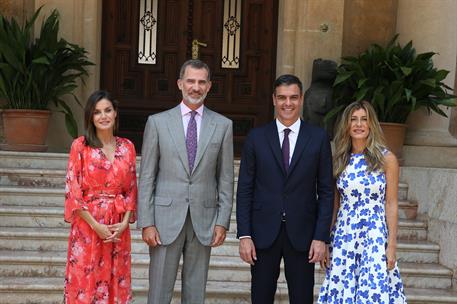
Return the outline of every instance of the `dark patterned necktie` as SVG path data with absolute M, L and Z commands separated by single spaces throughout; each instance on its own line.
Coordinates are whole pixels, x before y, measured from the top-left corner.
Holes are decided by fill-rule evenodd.
M 283 164 L 286 172 L 288 172 L 289 168 L 289 164 L 290 148 L 289 138 L 288 136 L 291 130 L 287 128 L 285 129 L 284 130 L 284 137 L 282 145 L 282 148 Z
M 190 171 L 191 172 L 192 172 L 195 160 L 197 149 L 197 126 L 195 118 L 195 116 L 197 113 L 196 111 L 192 111 L 190 112 L 191 116 L 189 122 L 188 122 L 186 138 L 186 144 L 188 160 Z

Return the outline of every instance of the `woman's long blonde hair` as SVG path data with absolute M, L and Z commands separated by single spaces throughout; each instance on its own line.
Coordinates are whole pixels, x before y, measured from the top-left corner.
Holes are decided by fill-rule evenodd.
M 352 149 L 352 141 L 350 136 L 351 118 L 353 112 L 360 109 L 364 109 L 367 115 L 367 120 L 369 128 L 369 133 L 366 146 L 363 152 L 369 170 L 374 171 L 383 168 L 384 162 L 384 155 L 386 148 L 385 139 L 375 112 L 369 101 L 356 101 L 346 107 L 339 121 L 334 141 L 335 146 L 333 158 L 334 176 L 337 177 L 341 174 L 349 163 Z

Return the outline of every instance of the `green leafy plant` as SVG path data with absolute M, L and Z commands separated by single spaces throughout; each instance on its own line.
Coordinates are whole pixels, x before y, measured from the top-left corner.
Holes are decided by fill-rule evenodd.
M 41 6 L 27 22 L 21 27 L 13 17 L 9 22 L 4 16 L 0 15 L 0 97 L 6 100 L 6 108 L 13 109 L 32 109 L 43 110 L 48 109 L 49 104 L 55 104 L 57 111 L 65 114 L 65 123 L 69 133 L 73 138 L 78 135 L 77 125 L 71 109 L 63 97 L 70 94 L 76 103 L 81 106 L 80 102 L 73 92 L 78 85 L 78 80 L 84 81 L 83 76 L 88 76 L 87 67 L 93 64 L 88 59 L 85 49 L 58 37 L 59 27 L 59 15 L 57 10 L 53 10 L 49 16 L 42 22 L 39 38 L 33 39 L 33 27 L 41 10 Z
M 371 45 L 368 49 L 356 57 L 343 57 L 342 62 L 337 68 L 337 76 L 334 82 L 334 106 L 326 115 L 327 121 L 339 113 L 349 104 L 354 101 L 367 100 L 373 105 L 380 121 L 384 122 L 405 123 L 407 118 L 410 113 L 421 107 L 425 107 L 429 112 L 433 111 L 446 117 L 445 112 L 438 106 L 442 105 L 450 107 L 456 106 L 456 96 L 447 92 L 452 89 L 443 82 L 450 71 L 437 69 L 433 66 L 432 57 L 437 53 L 429 52 L 416 55 L 416 50 L 412 47 L 412 40 L 403 47 L 397 42 L 398 34 L 385 47 L 375 44 Z

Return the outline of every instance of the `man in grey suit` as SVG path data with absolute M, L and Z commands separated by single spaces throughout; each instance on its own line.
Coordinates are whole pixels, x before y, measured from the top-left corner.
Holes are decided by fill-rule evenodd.
M 165 304 L 171 302 L 180 258 L 183 254 L 181 303 L 204 303 L 207 277 L 211 247 L 220 246 L 224 242 L 229 225 L 233 198 L 233 154 L 232 121 L 210 110 L 203 105 L 206 96 L 211 87 L 210 71 L 207 65 L 199 60 L 189 60 L 183 64 L 177 84 L 182 93 L 182 102 L 174 108 L 149 117 L 145 129 L 143 141 L 139 186 L 138 217 L 138 227 L 142 229 L 142 238 L 150 247 L 149 291 L 148 304 Z

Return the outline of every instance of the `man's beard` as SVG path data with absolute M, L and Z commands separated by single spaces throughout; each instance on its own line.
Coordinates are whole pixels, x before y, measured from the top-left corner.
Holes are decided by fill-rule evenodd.
M 184 99 L 188 101 L 189 103 L 194 104 L 194 105 L 203 103 L 203 102 L 207 95 L 206 93 L 201 96 L 202 97 L 197 98 L 193 98 L 185 93 L 183 92 L 182 91 L 183 99 Z

